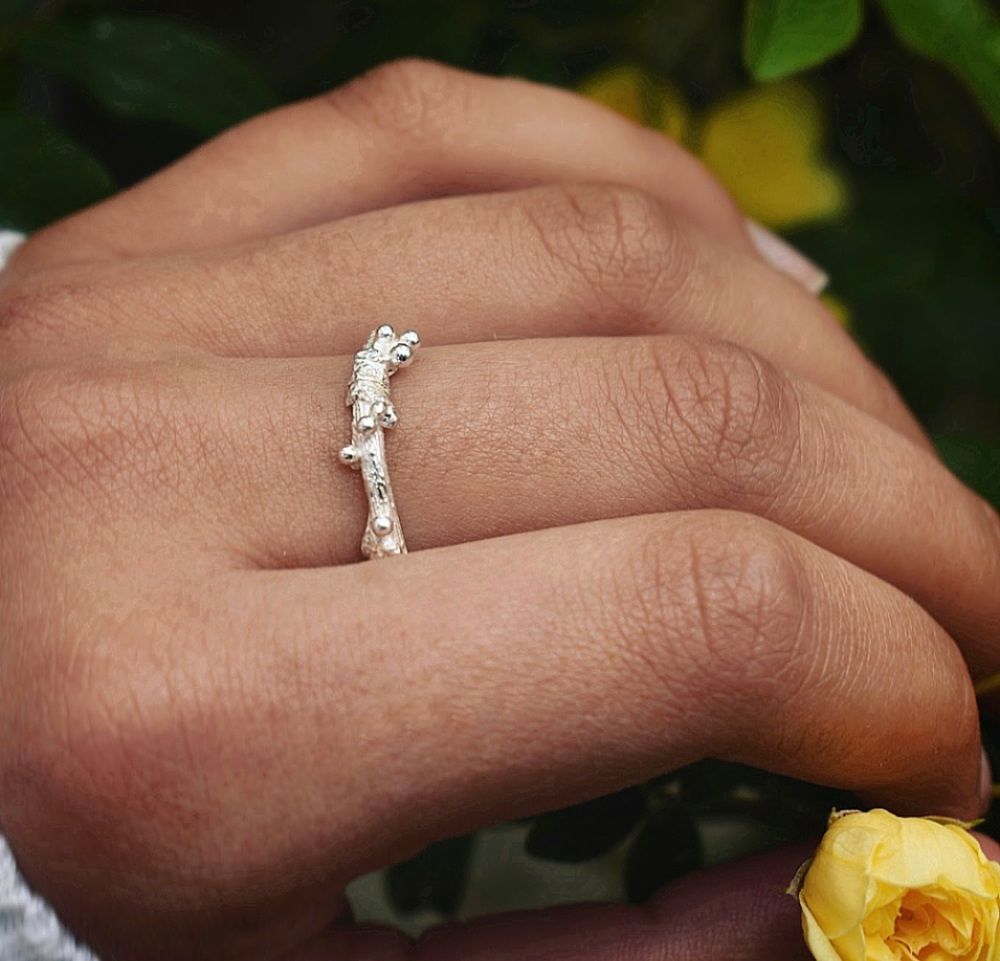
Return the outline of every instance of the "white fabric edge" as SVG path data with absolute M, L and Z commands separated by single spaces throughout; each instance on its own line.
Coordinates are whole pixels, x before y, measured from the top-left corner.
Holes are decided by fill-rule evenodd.
M 0 271 L 4 268 L 16 249 L 26 238 L 25 234 L 20 232 L 7 229 L 0 229 Z

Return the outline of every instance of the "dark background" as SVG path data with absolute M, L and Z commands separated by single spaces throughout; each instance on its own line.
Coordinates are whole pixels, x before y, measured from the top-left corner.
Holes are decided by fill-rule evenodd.
M 574 88 L 609 65 L 629 63 L 675 86 L 693 115 L 703 116 L 757 84 L 741 55 L 744 9 L 739 0 L 619 0 L 485 0 L 451 3 L 392 0 L 251 0 L 247 2 L 33 2 L 0 0 L 0 224 L 30 230 L 150 174 L 233 122 L 270 106 L 328 89 L 372 65 L 400 56 L 421 55 L 490 74 L 512 74 Z M 848 187 L 849 201 L 836 215 L 785 225 L 786 235 L 831 273 L 831 292 L 846 309 L 853 333 L 893 378 L 938 441 L 944 456 L 967 481 L 1000 505 L 1000 192 L 995 119 L 955 72 L 903 45 L 875 5 L 868 7 L 860 36 L 847 51 L 803 74 L 818 98 L 826 130 L 824 154 Z M 766 827 L 768 842 L 817 831 L 832 803 L 850 802 L 834 793 L 732 766 L 707 763 L 604 801 L 538 820 L 527 847 L 540 857 L 581 861 L 624 842 L 628 894 L 636 898 L 703 859 L 698 827 L 707 817 L 736 816 Z M 388 876 L 396 904 L 404 910 L 429 905 L 449 914 L 460 900 L 470 839 L 446 842 Z

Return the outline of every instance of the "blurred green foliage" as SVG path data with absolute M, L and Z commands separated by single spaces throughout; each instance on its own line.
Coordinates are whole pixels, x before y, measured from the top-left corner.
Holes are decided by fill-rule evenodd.
M 996 126 L 1000 128 L 1000 20 L 985 0 L 876 0 L 898 38 L 921 54 L 945 64 L 963 80 Z M 747 65 L 759 81 L 779 79 L 825 61 L 855 41 L 862 23 L 862 0 L 747 0 L 744 48 Z
M 108 171 L 91 153 L 41 117 L 29 112 L 0 112 L 0 223 L 27 228 L 54 220 L 66 212 L 80 208 L 110 193 L 114 185 Z
M 1000 21 L 994 8 L 987 5 L 986 0 L 879 0 L 890 22 L 901 40 L 920 53 L 947 65 L 962 78 L 990 116 L 995 126 L 1000 127 Z
M 780 79 L 822 62 L 841 51 L 856 39 L 861 26 L 862 16 L 862 0 L 816 0 L 804 3 L 799 0 L 747 0 L 744 42 L 746 62 L 756 78 L 762 81 Z
M 585 861 L 598 857 L 625 839 L 645 816 L 648 808 L 647 799 L 644 792 L 637 787 L 579 804 L 571 808 L 544 814 L 534 821 L 525 839 L 527 853 L 543 859 L 571 863 Z
M 226 127 L 276 104 L 276 97 L 258 71 L 221 44 L 169 20 L 150 17 L 102 16 L 45 20 L 23 34 L 16 47 L 25 61 L 82 91 L 103 108 L 131 119 L 173 122 L 207 138 Z
M 754 84 L 804 71 L 827 116 L 826 158 L 849 184 L 851 204 L 837 219 L 798 227 L 789 238 L 830 271 L 833 294 L 846 305 L 854 333 L 892 377 L 940 442 L 944 458 L 969 483 L 1000 505 L 1000 189 L 996 132 L 1000 124 L 1000 26 L 983 0 L 821 0 L 457 0 L 219 0 L 210 4 L 187 0 L 0 0 L 0 225 L 32 230 L 146 176 L 225 127 L 273 105 L 322 91 L 379 62 L 408 54 L 430 57 L 490 74 L 513 74 L 573 88 L 604 66 L 631 63 L 667 82 L 699 113 Z M 702 863 L 699 824 L 710 818 L 742 818 L 763 826 L 772 842 L 816 833 L 832 805 L 850 802 L 835 792 L 733 765 L 705 762 L 625 793 L 538 818 L 528 833 L 527 850 L 540 858 L 576 863 L 622 847 L 627 893 L 641 899 L 658 884 Z M 427 907 L 448 915 L 459 906 L 474 844 L 468 837 L 442 842 L 386 875 L 390 895 L 401 912 Z M 995 756 L 1000 732 L 987 728 L 988 744 Z
M 395 910 L 404 915 L 421 910 L 432 910 L 444 916 L 453 916 L 460 907 L 468 879 L 470 862 L 474 849 L 475 837 L 467 835 L 440 840 L 425 848 L 418 856 L 391 867 L 385 872 L 385 884 L 388 897 Z

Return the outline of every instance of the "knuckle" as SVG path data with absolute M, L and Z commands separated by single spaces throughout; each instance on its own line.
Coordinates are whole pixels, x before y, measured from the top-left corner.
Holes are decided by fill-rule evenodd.
M 5 488 L 88 489 L 119 479 L 127 466 L 159 469 L 149 462 L 148 454 L 160 448 L 173 434 L 161 391 L 154 378 L 139 378 L 133 368 L 98 364 L 28 369 L 8 378 L 0 387 L 0 477 Z
M 636 424 L 635 409 L 644 410 L 634 447 L 658 476 L 668 473 L 702 503 L 726 507 L 761 508 L 774 499 L 797 473 L 792 469 L 802 450 L 798 392 L 784 374 L 749 351 L 730 344 L 683 337 L 646 339 L 617 359 L 622 366 L 615 378 L 626 387 L 617 404 L 622 424 Z M 637 349 L 645 354 L 637 362 L 632 352 Z
M 670 297 L 670 290 L 685 283 L 693 253 L 683 231 L 673 224 L 654 197 L 636 188 L 614 184 L 566 184 L 555 185 L 525 194 L 524 212 L 536 233 L 554 271 L 561 276 L 567 273 L 580 285 L 583 309 L 598 310 L 632 330 L 640 323 L 649 323 L 647 306 L 652 297 Z
M 194 889 L 240 867 L 252 832 L 244 818 L 232 819 L 225 786 L 244 776 L 244 750 L 234 751 L 225 734 L 235 722 L 244 731 L 263 731 L 258 714 L 262 701 L 236 694 L 217 650 L 230 636 L 218 632 L 218 623 L 191 623 L 167 594 L 151 604 L 147 596 L 133 605 L 83 612 L 75 606 L 62 632 L 30 645 L 13 661 L 14 679 L 0 678 L 0 695 L 12 691 L 14 698 L 0 702 L 0 792 L 5 801 L 4 829 L 9 838 L 56 849 L 38 855 L 42 871 L 58 863 L 73 864 L 83 878 L 106 875 L 111 882 L 167 884 Z
M 671 520 L 667 530 L 653 522 L 617 573 L 618 581 L 610 594 L 627 623 L 621 631 L 639 667 L 663 689 L 678 691 L 681 702 L 698 701 L 719 722 L 714 737 L 723 737 L 733 714 L 775 696 L 793 696 L 808 674 L 801 637 L 807 602 L 799 560 L 778 528 L 746 515 L 722 512 L 684 521 Z
M 53 465 L 52 451 L 58 447 L 52 425 L 58 393 L 51 370 L 18 372 L 0 384 L 0 480 L 5 494 L 4 503 L 8 506 L 14 501 L 13 492 L 23 490 L 30 486 L 40 486 Z
M 382 128 L 394 135 L 420 140 L 439 134 L 446 135 L 453 126 L 457 114 L 465 111 L 464 78 L 460 72 L 436 63 L 418 58 L 405 58 L 377 66 L 363 74 L 345 86 L 328 94 L 324 101 L 357 123 Z
M 107 876 L 140 875 L 155 868 L 160 874 L 198 862 L 201 833 L 190 829 L 207 813 L 184 801 L 186 781 L 198 777 L 190 747 L 192 740 L 177 693 L 161 676 L 111 653 L 104 644 L 111 636 L 134 646 L 135 637 L 124 637 L 122 627 L 96 615 L 85 629 L 75 623 L 72 635 L 30 656 L 36 699 L 22 711 L 22 720 L 8 725 L 0 765 L 0 792 L 13 801 L 5 812 L 7 833 L 37 845 L 57 845 L 68 863 Z M 125 849 L 143 854 L 133 860 L 117 861 Z M 183 856 L 176 844 L 188 818 L 193 822 L 183 836 Z M 145 637 L 156 629 L 145 616 Z
M 20 349 L 39 341 L 62 341 L 68 334 L 90 330 L 98 319 L 106 317 L 113 312 L 112 296 L 93 283 L 67 278 L 56 282 L 29 274 L 5 288 L 0 299 L 0 338 L 6 354 L 13 355 Z
M 793 698 L 808 680 L 809 662 L 802 638 L 808 600 L 799 557 L 779 528 L 746 515 L 720 515 L 718 524 L 692 529 L 687 542 L 689 557 L 685 584 L 693 630 L 706 671 L 705 685 L 722 698 L 722 704 L 745 713 L 748 704 L 766 703 L 776 697 Z

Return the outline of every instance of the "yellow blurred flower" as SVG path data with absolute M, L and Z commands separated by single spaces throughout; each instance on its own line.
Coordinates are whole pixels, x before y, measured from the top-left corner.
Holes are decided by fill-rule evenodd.
M 788 82 L 754 88 L 716 107 L 706 118 L 701 132 L 699 153 L 704 162 L 729 189 L 746 214 L 773 227 L 786 227 L 831 217 L 845 206 L 846 194 L 843 182 L 835 172 L 824 165 L 820 153 L 823 131 L 822 117 L 817 101 L 801 83 Z
M 677 141 L 685 142 L 689 132 L 690 113 L 682 95 L 669 83 L 632 64 L 623 64 L 602 71 L 592 76 L 580 86 L 579 92 L 639 123 L 660 130 Z
M 852 326 L 849 309 L 840 299 L 828 293 L 824 293 L 820 298 L 822 302 L 844 328 L 850 330 Z
M 801 904 L 805 939 L 816 961 L 996 961 L 1000 956 L 1000 866 L 988 860 L 974 836 L 958 822 L 923 818 L 899 818 L 884 810 L 836 813 L 803 879 L 792 886 Z
M 843 210 L 847 201 L 847 187 L 839 174 L 826 164 L 822 155 L 824 120 L 819 103 L 806 85 L 792 81 L 754 87 L 711 107 L 702 117 L 695 117 L 675 87 L 635 65 L 622 65 L 605 70 L 589 78 L 580 88 L 582 93 L 643 124 L 661 130 L 696 153 L 728 189 L 748 216 L 772 228 L 784 229 L 831 218 Z

